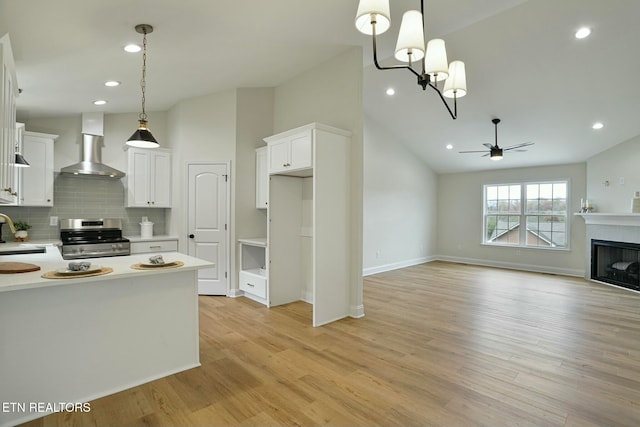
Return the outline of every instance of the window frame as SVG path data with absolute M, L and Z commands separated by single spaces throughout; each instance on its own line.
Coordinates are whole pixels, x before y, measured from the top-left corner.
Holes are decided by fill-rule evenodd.
M 570 231 L 571 195 L 571 183 L 570 179 L 564 178 L 549 180 L 536 180 L 516 182 L 506 182 L 486 183 L 482 185 L 482 212 L 481 245 L 494 247 L 541 250 L 550 251 L 570 251 L 570 247 L 571 235 Z M 527 245 L 526 235 L 527 231 L 527 217 L 556 216 L 561 216 L 563 215 L 545 214 L 532 214 L 527 212 L 527 185 L 540 185 L 543 184 L 566 184 L 566 209 L 564 214 L 565 224 L 565 236 L 566 242 L 565 246 L 539 246 Z M 489 213 L 487 209 L 487 187 L 500 187 L 502 186 L 519 186 L 520 190 L 520 209 L 519 213 Z M 487 235 L 487 220 L 489 216 L 514 216 L 518 217 L 519 225 L 525 225 L 519 229 L 519 244 L 490 242 Z

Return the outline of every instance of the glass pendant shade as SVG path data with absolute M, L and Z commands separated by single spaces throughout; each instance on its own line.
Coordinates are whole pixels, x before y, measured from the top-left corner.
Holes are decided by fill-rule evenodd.
M 463 61 L 452 61 L 449 67 L 449 75 L 445 83 L 442 95 L 449 98 L 460 98 L 466 95 L 467 91 L 465 66 Z
M 423 58 L 425 53 L 424 36 L 424 31 L 422 19 L 422 14 L 416 10 L 408 10 L 403 16 L 396 46 L 395 53 L 395 58 L 400 61 L 405 62 L 410 62 L 415 63 Z
M 16 167 L 30 167 L 30 165 L 23 156 L 19 153 L 15 153 L 15 163 L 14 163 Z
M 376 35 L 381 34 L 388 30 L 390 26 L 390 13 L 389 0 L 360 0 L 355 21 L 355 25 L 358 30 L 364 34 L 369 35 L 373 35 L 372 15 L 374 15 L 376 23 L 375 28 Z
M 432 81 L 440 81 L 444 80 L 449 76 L 448 71 L 449 69 L 444 39 L 432 39 L 427 43 L 425 62 L 425 72 L 431 76 Z
M 140 120 L 140 126 L 131 136 L 126 143 L 126 145 L 134 147 L 143 148 L 156 148 L 160 145 L 153 136 L 147 127 L 147 122 L 144 120 Z

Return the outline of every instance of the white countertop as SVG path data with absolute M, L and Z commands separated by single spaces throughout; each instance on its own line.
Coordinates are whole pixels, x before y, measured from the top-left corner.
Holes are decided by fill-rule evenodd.
M 35 264 L 41 267 L 41 270 L 27 273 L 0 274 L 0 292 L 26 289 L 74 284 L 81 282 L 93 282 L 145 275 L 167 274 L 173 272 L 203 269 L 214 267 L 213 263 L 176 252 L 166 252 L 162 253 L 165 262 L 182 261 L 184 265 L 174 269 L 148 270 L 140 270 L 132 269 L 131 266 L 140 262 L 148 262 L 149 256 L 154 254 L 139 254 L 127 256 L 121 256 L 84 259 L 75 261 L 87 261 L 105 267 L 109 267 L 113 269 L 112 273 L 98 276 L 60 279 L 48 279 L 41 277 L 46 272 L 59 270 L 68 266 L 69 260 L 63 260 L 58 247 L 50 244 L 46 249 L 46 253 L 42 254 L 0 255 L 0 262 L 21 262 Z
M 60 240 L 32 240 L 34 241 L 20 242 L 7 242 L 0 244 L 0 254 L 1 256 L 3 251 L 10 251 L 22 249 L 30 249 L 42 247 L 51 245 L 58 246 L 62 245 Z

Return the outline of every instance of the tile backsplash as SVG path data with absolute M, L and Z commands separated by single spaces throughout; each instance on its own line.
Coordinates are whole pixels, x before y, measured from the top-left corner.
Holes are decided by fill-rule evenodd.
M 0 211 L 16 221 L 24 221 L 32 225 L 29 234 L 31 240 L 54 239 L 59 239 L 59 226 L 49 226 L 49 220 L 50 216 L 56 216 L 60 219 L 73 218 L 121 218 L 123 222 L 123 235 L 128 236 L 139 236 L 142 217 L 146 216 L 154 225 L 154 235 L 166 234 L 165 215 L 166 209 L 150 208 L 124 208 L 125 189 L 123 180 L 118 180 L 67 176 L 56 173 L 54 183 L 54 207 L 20 207 L 0 205 Z M 3 225 L 2 230 L 2 240 L 12 241 L 13 237 L 7 225 Z

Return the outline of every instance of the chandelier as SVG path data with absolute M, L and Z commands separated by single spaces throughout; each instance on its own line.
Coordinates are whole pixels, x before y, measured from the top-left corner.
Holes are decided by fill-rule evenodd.
M 428 86 L 436 91 L 453 119 L 457 119 L 457 99 L 466 95 L 466 76 L 464 62 L 455 60 L 448 64 L 444 40 L 440 39 L 433 39 L 428 42 L 425 50 L 424 11 L 424 0 L 420 0 L 420 11 L 412 10 L 405 12 L 402 19 L 394 56 L 398 60 L 408 64 L 404 65 L 381 66 L 378 61 L 376 36 L 390 29 L 390 15 L 389 0 L 360 0 L 355 21 L 356 28 L 364 34 L 372 36 L 373 48 L 373 60 L 376 67 L 381 70 L 407 69 L 417 77 L 417 82 L 425 91 Z M 447 102 L 445 97 L 453 99 L 453 111 Z M 443 89 L 438 88 L 438 82 L 445 80 Z M 417 64 L 422 66 L 419 71 L 413 67 Z

